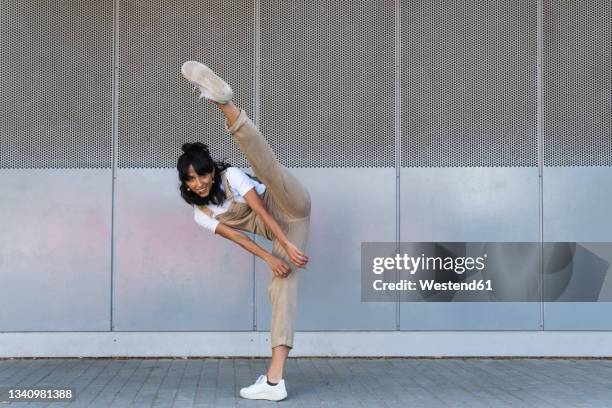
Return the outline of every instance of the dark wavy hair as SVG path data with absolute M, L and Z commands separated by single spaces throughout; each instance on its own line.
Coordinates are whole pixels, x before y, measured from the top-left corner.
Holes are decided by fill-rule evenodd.
M 220 187 L 222 182 L 221 177 L 221 172 L 232 165 L 224 161 L 216 161 L 211 157 L 208 146 L 199 141 L 192 143 L 185 143 L 181 146 L 183 152 L 178 159 L 177 166 L 179 180 L 181 181 L 180 190 L 181 197 L 190 205 L 206 205 L 210 203 L 217 205 L 222 205 L 226 199 L 225 194 Z M 201 197 L 193 191 L 187 190 L 186 182 L 189 178 L 188 169 L 191 164 L 198 175 L 204 175 L 210 173 L 215 169 L 214 183 L 212 184 L 210 192 L 207 197 Z
M 179 188 L 181 196 L 189 205 L 206 205 L 210 203 L 217 205 L 222 205 L 226 198 L 225 194 L 221 189 L 222 180 L 221 177 L 221 172 L 233 165 L 225 161 L 216 161 L 211 157 L 208 146 L 200 142 L 194 142 L 192 143 L 184 143 L 182 146 L 183 153 L 179 157 L 177 163 L 178 174 L 181 184 Z M 214 183 L 212 184 L 210 192 L 207 197 L 202 197 L 191 190 L 187 190 L 186 182 L 189 178 L 188 169 L 191 164 L 198 175 L 204 175 L 210 173 L 215 169 Z M 257 177 L 245 172 L 247 176 L 256 181 L 262 183 L 260 179 Z

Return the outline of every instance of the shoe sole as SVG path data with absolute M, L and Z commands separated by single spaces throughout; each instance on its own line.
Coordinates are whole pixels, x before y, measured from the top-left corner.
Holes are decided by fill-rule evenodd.
M 217 75 L 207 66 L 196 61 L 186 61 L 181 68 L 181 72 L 185 79 L 191 83 L 199 87 L 202 92 L 201 97 L 205 97 L 214 101 L 224 104 L 230 101 L 233 96 L 233 90 L 224 80 Z
M 254 399 L 261 400 L 263 399 L 273 401 L 279 401 L 284 399 L 288 396 L 286 395 L 285 395 L 281 398 L 277 398 L 267 395 L 269 396 L 265 396 L 265 395 L 255 397 L 245 396 L 241 394 L 240 395 L 241 397 L 247 399 Z

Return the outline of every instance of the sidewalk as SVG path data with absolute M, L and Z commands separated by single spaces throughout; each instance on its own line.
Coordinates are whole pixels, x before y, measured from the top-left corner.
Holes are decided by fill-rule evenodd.
M 269 359 L 229 358 L 167 359 L 26 359 L 0 360 L 0 386 L 74 386 L 77 398 L 75 402 L 46 402 L 42 403 L 0 402 L 0 406 L 102 407 L 265 407 L 279 404 L 284 407 L 496 407 L 612 407 L 612 359 L 484 359 L 459 358 L 429 359 L 395 358 L 296 358 L 289 357 L 284 376 L 289 396 L 285 400 L 278 402 L 246 400 L 239 397 L 239 389 L 252 383 L 261 374 L 265 373 Z

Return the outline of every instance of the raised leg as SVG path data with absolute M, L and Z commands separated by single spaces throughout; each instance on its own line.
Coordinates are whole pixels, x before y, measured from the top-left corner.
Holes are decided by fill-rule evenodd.
M 216 104 L 226 117 L 227 123 L 228 126 L 232 126 L 240 114 L 240 109 L 231 101 L 225 104 L 218 103 L 213 101 L 209 100 L 209 102 Z
M 216 103 L 226 117 L 225 129 L 233 135 L 234 139 L 254 170 L 255 174 L 266 186 L 273 198 L 288 216 L 295 219 L 303 218 L 310 215 L 311 201 L 309 192 L 297 178 L 283 165 L 279 161 L 267 141 L 243 110 L 239 109 L 232 101 L 225 104 Z

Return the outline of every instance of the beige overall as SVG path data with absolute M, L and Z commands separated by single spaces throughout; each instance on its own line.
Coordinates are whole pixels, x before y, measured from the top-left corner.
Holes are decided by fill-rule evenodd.
M 310 194 L 297 178 L 291 174 L 287 168 L 280 163 L 266 140 L 242 109 L 239 116 L 230 128 L 225 121 L 225 130 L 232 134 L 238 146 L 251 165 L 256 176 L 266 187 L 262 199 L 268 211 L 278 223 L 290 242 L 305 253 L 308 239 L 311 207 Z M 273 272 L 268 287 L 268 293 L 272 311 L 271 322 L 271 348 L 284 344 L 293 349 L 294 333 L 294 323 L 296 315 L 297 287 L 300 273 L 306 269 L 298 268 L 291 262 L 284 249 L 260 216 L 253 211 L 247 203 L 231 201 L 228 210 L 215 217 L 219 222 L 236 229 L 254 233 L 272 241 L 272 254 L 281 259 L 291 268 L 291 272 L 284 278 L 276 277 Z M 224 170 L 221 175 L 227 199 L 232 200 L 233 196 Z M 204 206 L 197 207 L 213 218 L 213 211 Z

